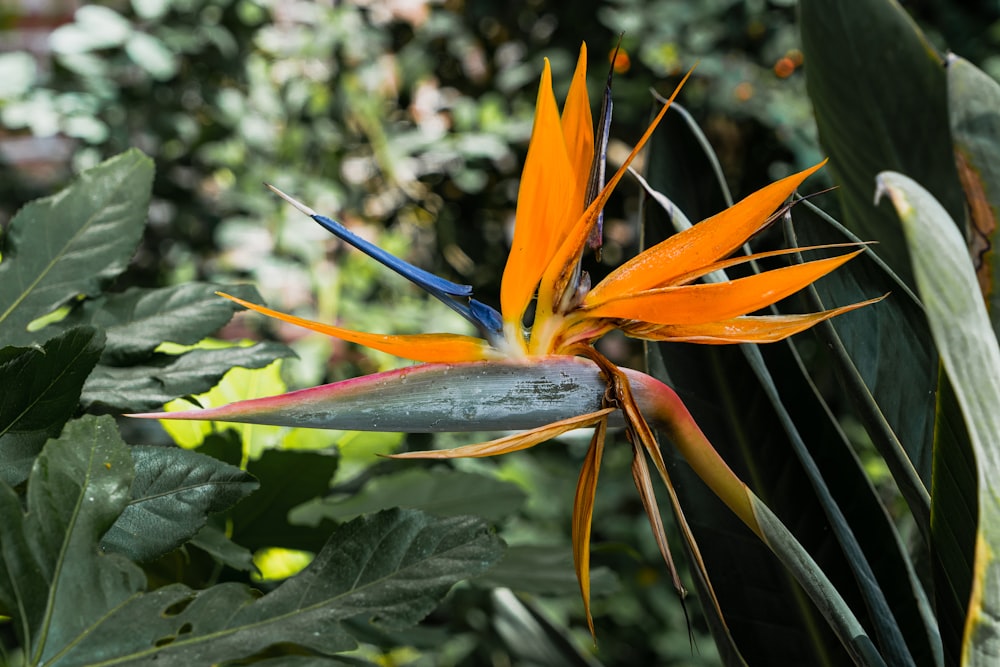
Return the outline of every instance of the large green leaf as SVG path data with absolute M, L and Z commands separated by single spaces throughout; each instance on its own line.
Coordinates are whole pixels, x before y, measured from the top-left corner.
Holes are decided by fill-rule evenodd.
M 82 386 L 101 354 L 104 335 L 90 327 L 77 327 L 49 340 L 39 347 L 29 348 L 7 347 L 0 351 L 0 406 L 0 479 L 12 486 L 19 484 L 27 478 L 33 462 L 48 438 L 55 437 L 78 408 Z
M 135 479 L 132 485 L 130 501 L 122 513 L 101 540 L 101 548 L 121 553 L 136 561 L 146 561 L 161 556 L 186 542 L 203 528 L 209 514 L 225 510 L 255 490 L 259 485 L 248 473 L 212 457 L 174 447 L 135 446 L 129 449 L 135 465 Z
M 139 365 L 122 367 L 99 365 L 91 375 L 83 387 L 82 403 L 87 408 L 122 412 L 147 410 L 179 397 L 208 391 L 231 367 L 261 368 L 279 358 L 293 354 L 289 348 L 277 343 L 263 342 L 249 347 L 237 347 L 218 349 L 197 349 L 178 355 L 156 354 Z
M 525 493 L 515 484 L 478 474 L 446 469 L 431 470 L 411 469 L 374 479 L 359 492 L 347 498 L 327 498 L 301 507 L 291 515 L 294 522 L 306 525 L 315 525 L 323 518 L 341 521 L 363 514 L 394 507 L 401 507 L 417 509 L 441 516 L 454 516 L 464 514 L 479 516 L 494 521 L 509 517 L 518 510 L 525 500 Z
M 140 569 L 119 555 L 99 553 L 98 540 L 127 505 L 133 473 L 131 458 L 110 417 L 88 417 L 69 423 L 58 440 L 49 440 L 36 462 L 28 482 L 27 513 L 22 513 L 21 502 L 8 485 L 0 483 L 0 603 L 14 619 L 14 626 L 31 665 L 46 663 L 79 638 L 101 616 L 130 598 L 144 586 L 145 579 Z
M 6 344 L 22 345 L 42 339 L 44 334 L 28 332 L 27 327 L 31 322 L 81 294 L 95 297 L 107 282 L 119 274 L 127 265 L 141 236 L 145 221 L 153 175 L 153 161 L 136 150 L 131 150 L 82 173 L 70 186 L 59 193 L 30 203 L 13 217 L 3 252 L 4 261 L 0 265 L 0 334 Z
M 840 188 L 838 192 L 845 224 L 864 240 L 878 241 L 875 251 L 911 286 L 912 277 L 902 233 L 891 207 L 871 208 L 871 186 L 877 172 L 890 169 L 910 174 L 925 185 L 938 197 L 956 220 L 963 210 L 948 128 L 945 77 L 941 61 L 910 18 L 894 0 L 803 0 L 799 2 L 802 46 L 807 66 L 807 89 L 814 108 L 821 145 L 830 157 L 830 167 Z
M 434 518 L 416 511 L 392 510 L 353 521 L 338 528 L 309 567 L 265 596 L 259 598 L 250 588 L 237 584 L 221 584 L 199 592 L 177 583 L 134 597 L 117 607 L 105 606 L 103 614 L 89 614 L 81 618 L 82 628 L 72 637 L 75 641 L 48 663 L 52 667 L 75 665 L 103 666 L 137 664 L 204 665 L 251 656 L 278 644 L 301 647 L 327 655 L 354 648 L 355 643 L 342 622 L 358 617 L 395 627 L 414 623 L 430 612 L 457 581 L 483 572 L 502 556 L 502 544 L 480 519 L 468 518 Z
M 156 289 L 131 288 L 122 293 L 105 295 L 88 301 L 57 324 L 62 327 L 85 323 L 105 329 L 107 340 L 103 361 L 111 365 L 125 365 L 130 361 L 137 361 L 149 355 L 163 342 L 191 345 L 214 333 L 225 324 L 240 307 L 216 294 L 221 287 L 205 283 L 187 283 L 180 285 Z M 255 287 L 247 285 L 232 285 L 224 288 L 225 292 L 253 301 L 261 301 Z
M 1000 266 L 996 246 L 1000 239 L 1000 85 L 991 77 L 964 59 L 949 54 L 947 68 L 948 104 L 958 172 L 970 210 L 972 242 L 970 247 L 981 289 L 985 296 L 995 332 L 1000 333 Z
M 963 237 L 945 210 L 928 191 L 907 176 L 891 172 L 878 175 L 880 188 L 888 193 L 903 223 L 910 249 L 917 283 L 928 314 L 928 319 L 956 400 L 960 407 L 975 460 L 967 463 L 975 469 L 975 489 L 953 489 L 963 494 L 976 493 L 978 520 L 972 586 L 961 656 L 963 665 L 996 665 L 1000 657 L 1000 570 L 1000 494 L 996 485 L 1000 472 L 1000 347 L 994 334 Z

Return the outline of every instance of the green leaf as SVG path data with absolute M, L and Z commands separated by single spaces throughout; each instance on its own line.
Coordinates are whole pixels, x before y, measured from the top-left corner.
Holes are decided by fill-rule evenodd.
M 963 209 L 948 129 L 945 78 L 941 60 L 906 13 L 894 0 L 803 0 L 798 4 L 803 54 L 808 65 L 807 90 L 812 101 L 822 147 L 828 153 L 845 224 L 862 239 L 878 241 L 874 249 L 906 283 L 913 285 L 903 234 L 890 207 L 871 208 L 871 185 L 877 172 L 890 169 L 910 174 L 929 188 L 957 220 Z
M 94 296 L 126 267 L 142 234 L 153 175 L 153 161 L 136 150 L 131 150 L 82 173 L 69 187 L 55 195 L 31 202 L 19 211 L 12 220 L 3 251 L 4 260 L 0 265 L 0 336 L 8 344 L 22 345 L 44 339 L 44 335 L 28 331 L 28 324 L 79 295 Z
M 233 540 L 253 551 L 270 546 L 317 551 L 322 544 L 322 531 L 289 524 L 289 511 L 305 502 L 326 494 L 338 462 L 337 456 L 326 453 L 301 451 L 266 450 L 259 460 L 248 462 L 247 470 L 261 482 L 260 490 L 244 500 L 232 510 Z
M 649 346 L 647 356 L 651 373 L 677 390 L 712 443 L 737 474 L 774 509 L 836 585 L 850 609 L 880 643 L 880 649 L 901 664 L 907 664 L 911 650 L 933 664 L 933 643 L 928 638 L 929 605 L 919 606 L 922 596 L 902 543 L 844 435 L 801 366 L 797 349 L 788 342 L 765 346 L 707 346 L 666 344 Z M 695 534 L 730 633 L 712 627 L 721 651 L 732 641 L 749 664 L 805 664 L 846 658 L 824 621 L 768 550 L 733 517 L 681 460 L 671 472 L 684 512 Z M 673 225 L 662 225 L 659 206 L 646 215 L 647 246 L 672 232 Z M 670 173 L 661 155 L 649 180 L 657 188 Z M 762 608 L 758 601 L 762 590 L 779 603 Z M 707 217 L 715 210 L 688 211 L 695 218 Z
M 948 103 L 957 170 L 968 202 L 972 227 L 971 251 L 980 287 L 986 297 L 994 332 L 1000 333 L 1000 291 L 997 284 L 1000 271 L 996 245 L 1000 240 L 1000 108 L 1000 85 L 991 77 L 964 59 L 950 54 L 947 61 Z
M 957 402 L 961 409 L 975 461 L 976 501 L 978 520 L 971 598 L 967 615 L 961 658 L 964 665 L 978 666 L 995 665 L 1000 658 L 1000 646 L 996 641 L 1000 628 L 1000 497 L 996 484 L 1000 476 L 1000 347 L 994 334 L 963 237 L 943 207 L 919 184 L 903 174 L 888 172 L 879 175 L 879 189 L 888 193 L 902 221 L 911 253 L 917 285 L 926 308 L 931 329 Z
M 135 479 L 131 488 L 131 501 L 101 540 L 101 548 L 121 553 L 136 561 L 148 561 L 168 553 L 190 539 L 203 528 L 209 514 L 225 510 L 255 490 L 259 485 L 251 476 L 238 468 L 198 453 L 173 447 L 136 446 L 130 449 L 135 467 Z
M 510 589 L 521 592 L 544 595 L 562 595 L 579 596 L 579 583 L 574 574 L 571 549 L 563 546 L 533 545 L 511 545 L 506 549 L 503 559 L 493 568 L 474 580 L 480 585 Z M 617 575 L 610 569 L 602 566 L 591 569 L 591 594 L 597 597 L 612 594 L 620 588 Z
M 525 501 L 525 493 L 515 484 L 478 474 L 447 469 L 411 469 L 394 474 L 375 478 L 360 491 L 346 499 L 328 498 L 304 505 L 293 512 L 290 519 L 297 524 L 315 526 L 324 518 L 341 521 L 360 515 L 394 507 L 418 509 L 441 516 L 475 515 L 495 522 L 515 514 Z
M 215 293 L 220 289 L 245 299 L 259 301 L 260 297 L 255 288 L 248 285 L 218 286 L 205 283 L 188 283 L 180 285 L 157 289 L 131 288 L 122 293 L 106 295 L 86 302 L 55 326 L 62 327 L 83 323 L 103 328 L 108 337 L 102 362 L 111 365 L 123 365 L 146 357 L 165 341 L 189 346 L 213 334 L 231 319 L 231 315 L 241 307 Z
M 145 410 L 161 405 L 177 397 L 207 391 L 232 367 L 261 368 L 279 358 L 293 354 L 288 347 L 276 343 L 264 342 L 248 347 L 236 347 L 220 349 L 197 349 L 178 355 L 157 354 L 142 364 L 128 367 L 98 366 L 88 379 L 83 389 L 82 404 L 89 409 L 99 409 L 122 412 Z
M 68 424 L 59 439 L 49 441 L 36 461 L 28 483 L 26 515 L 22 513 L 21 502 L 8 485 L 0 483 L 0 540 L 3 556 L 0 560 L 0 603 L 12 615 L 17 636 L 28 651 L 28 664 L 48 663 L 80 637 L 95 620 L 122 603 L 144 586 L 145 579 L 140 569 L 119 555 L 99 553 L 98 540 L 126 506 L 133 474 L 131 459 L 111 417 L 86 417 Z
M 227 537 L 223 530 L 217 526 L 209 524 L 196 534 L 189 543 L 205 552 L 217 562 L 237 570 L 249 572 L 255 570 L 252 552 L 244 547 L 237 544 Z
M 70 330 L 36 348 L 5 348 L 0 351 L 0 387 L 9 388 L 0 392 L 0 479 L 12 487 L 27 479 L 33 462 L 48 438 L 57 437 L 63 426 L 78 408 L 81 391 L 85 381 L 101 354 L 103 335 L 91 327 L 79 327 Z
M 176 583 L 136 597 L 102 616 L 90 614 L 85 631 L 52 665 L 121 665 L 156 660 L 155 664 L 202 665 L 254 655 L 277 643 L 296 646 L 327 655 L 353 648 L 355 644 L 342 622 L 359 616 L 396 627 L 414 623 L 430 612 L 457 581 L 482 573 L 502 556 L 502 544 L 481 520 L 470 518 L 434 518 L 415 511 L 395 510 L 357 519 L 338 528 L 308 568 L 258 600 L 249 587 L 226 583 L 198 592 Z

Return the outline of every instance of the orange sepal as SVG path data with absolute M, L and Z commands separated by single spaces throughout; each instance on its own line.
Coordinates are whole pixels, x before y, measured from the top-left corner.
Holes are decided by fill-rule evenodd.
M 569 220 L 575 220 L 576 215 L 583 211 L 591 167 L 594 157 L 594 135 L 593 118 L 586 84 L 587 58 L 586 44 L 582 44 L 575 72 L 565 102 L 561 119 L 565 144 L 575 178 L 575 193 L 570 209 L 577 213 Z
M 301 318 L 276 311 L 218 291 L 217 294 L 254 311 L 307 329 L 411 360 L 430 363 L 449 363 L 479 361 L 495 358 L 496 354 L 486 341 L 469 336 L 442 333 L 438 334 L 393 335 L 358 332 Z
M 449 449 L 409 452 L 399 454 L 387 455 L 388 458 L 448 459 L 459 458 L 480 458 L 510 453 L 529 448 L 573 430 L 595 425 L 605 419 L 615 409 L 607 408 L 593 412 L 565 419 L 544 426 L 491 441 Z
M 532 134 L 519 186 L 513 242 L 503 274 L 501 286 L 501 309 L 507 322 L 518 326 L 553 251 L 553 247 L 562 234 L 565 220 L 572 220 L 575 215 L 568 204 L 573 199 L 576 181 L 565 142 L 560 118 L 553 92 L 550 65 L 546 59 L 540 83 Z
M 619 168 L 592 202 L 563 237 L 544 269 L 539 287 L 537 321 L 543 320 L 551 314 L 556 304 L 561 297 L 570 281 L 589 235 L 608 199 L 634 159 L 645 145 L 683 86 L 691 75 L 691 69 L 679 83 L 667 101 Z
M 731 254 L 762 227 L 773 213 L 807 177 L 824 165 L 825 161 L 810 168 L 766 186 L 725 210 L 673 236 L 645 251 L 616 269 L 590 291 L 584 303 L 589 305 L 627 294 L 646 290 L 673 282 L 677 277 L 697 270 Z
M 842 265 L 863 251 L 858 251 L 835 257 L 797 264 L 726 282 L 657 288 L 611 300 L 585 310 L 588 316 L 598 318 L 614 318 L 640 321 L 656 324 L 687 325 L 714 322 L 742 316 L 773 304 L 803 288 Z
M 591 588 L 590 583 L 590 543 L 597 482 L 604 449 L 607 425 L 606 419 L 601 419 L 597 424 L 580 473 L 574 500 L 571 532 L 573 549 L 574 564 L 583 602 L 586 619 L 592 636 L 596 638 L 590 603 Z
M 766 343 L 779 341 L 805 330 L 825 320 L 879 301 L 884 297 L 874 299 L 816 313 L 760 316 L 745 316 L 721 321 L 689 325 L 659 325 L 636 321 L 623 323 L 620 327 L 623 333 L 634 338 L 653 341 L 688 342 L 702 344 Z

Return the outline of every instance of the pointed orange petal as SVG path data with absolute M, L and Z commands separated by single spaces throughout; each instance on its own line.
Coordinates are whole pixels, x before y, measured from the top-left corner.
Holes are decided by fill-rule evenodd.
M 311 330 L 411 360 L 432 363 L 443 363 L 477 361 L 495 358 L 496 354 L 486 341 L 469 336 L 443 333 L 437 334 L 395 335 L 364 333 L 312 321 L 279 312 L 218 291 L 217 294 L 256 312 Z
M 763 226 L 770 216 L 807 177 L 824 165 L 825 161 L 810 168 L 764 187 L 736 204 L 645 251 L 619 267 L 590 291 L 585 302 L 591 304 L 673 282 L 676 277 L 693 272 L 732 253 Z
M 854 248 L 870 244 L 864 243 L 847 243 L 825 244 L 811 246 L 787 248 L 733 257 L 700 267 L 686 274 L 682 274 L 671 280 L 670 285 L 683 285 L 717 271 L 723 270 L 743 264 L 767 258 L 778 257 L 793 254 L 825 249 Z M 669 285 L 660 285 L 664 287 Z
M 514 452 L 529 448 L 570 431 L 600 423 L 615 409 L 606 408 L 598 411 L 562 420 L 534 429 L 487 442 L 443 450 L 420 451 L 389 455 L 386 458 L 427 459 L 481 458 Z
M 574 563 L 587 621 L 592 636 L 596 637 L 590 606 L 590 544 L 596 489 L 604 447 L 607 425 L 606 419 L 602 419 L 597 425 L 581 470 L 574 501 L 572 523 L 572 538 Z
M 582 44 L 580 51 L 578 61 L 562 114 L 562 129 L 565 143 L 572 168 L 575 175 L 576 189 L 570 209 L 576 212 L 569 220 L 574 220 L 583 210 L 592 162 L 594 158 L 594 131 L 592 114 L 586 83 L 587 55 L 586 44 Z
M 586 309 L 588 316 L 638 320 L 649 323 L 678 325 L 699 324 L 730 319 L 755 311 L 775 303 L 801 289 L 842 265 L 863 251 L 859 250 L 845 255 L 788 266 L 728 282 L 657 288 L 611 300 L 595 307 Z
M 644 340 L 656 341 L 689 342 L 704 344 L 762 343 L 779 341 L 805 330 L 818 323 L 839 315 L 880 301 L 883 297 L 815 313 L 768 316 L 745 316 L 721 321 L 687 325 L 653 325 L 643 322 L 626 322 L 619 328 L 628 336 Z
M 693 70 L 686 74 L 618 170 L 609 180 L 603 189 L 562 238 L 557 249 L 545 267 L 539 287 L 538 311 L 543 317 L 552 313 L 557 301 L 566 290 L 589 234 L 606 202 L 634 159 L 643 148 Z
M 554 245 L 564 226 L 563 220 L 572 214 L 570 206 L 576 187 L 576 181 L 567 151 L 557 107 L 552 88 L 550 65 L 546 59 L 539 88 L 533 131 L 519 187 L 513 242 L 503 275 L 501 289 L 501 308 L 507 323 L 519 327 L 524 313 L 534 293 L 543 270 L 548 263 Z

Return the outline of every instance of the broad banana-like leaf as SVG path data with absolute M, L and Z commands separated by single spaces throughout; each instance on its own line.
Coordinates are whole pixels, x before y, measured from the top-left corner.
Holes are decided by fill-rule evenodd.
M 879 190 L 888 194 L 901 219 L 909 246 L 916 280 L 954 397 L 960 407 L 975 460 L 967 463 L 974 471 L 975 489 L 951 487 L 951 491 L 969 495 L 970 506 L 978 511 L 971 593 L 968 603 L 961 653 L 961 664 L 976 667 L 996 664 L 1000 659 L 1000 582 L 1000 496 L 997 485 L 1000 474 L 1000 347 L 994 334 L 964 240 L 953 220 L 931 194 L 909 177 L 893 172 L 883 172 L 878 177 Z M 932 514 L 935 521 L 948 521 L 949 517 Z M 934 532 L 935 537 L 949 535 L 948 530 Z M 933 488 L 932 497 L 945 490 Z
M 1000 106 L 1000 85 L 991 77 L 964 59 L 950 54 L 947 60 L 948 103 L 956 165 L 970 213 L 971 230 L 970 251 L 981 289 L 986 299 L 995 332 L 1000 332 L 1000 291 L 997 284 L 1000 267 L 995 245 L 1000 239 Z

